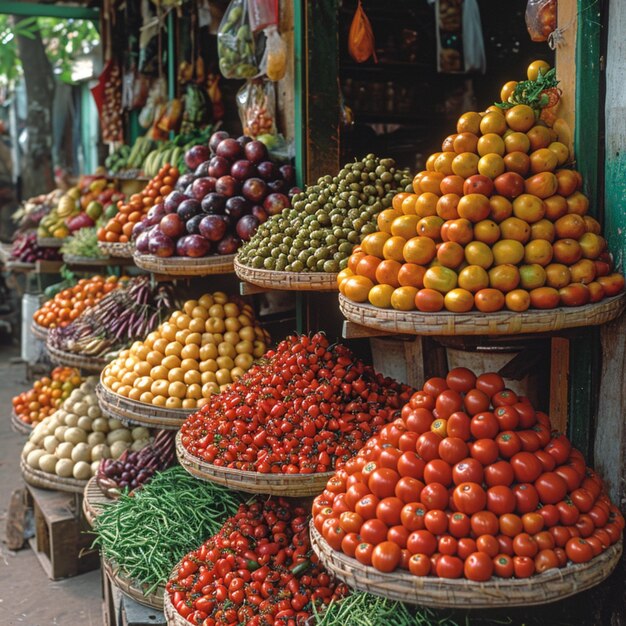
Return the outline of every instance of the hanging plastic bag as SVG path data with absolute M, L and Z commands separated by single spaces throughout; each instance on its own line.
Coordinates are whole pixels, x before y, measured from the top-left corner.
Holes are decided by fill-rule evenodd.
M 266 29 L 270 26 L 278 24 L 278 0 L 255 0 L 249 4 L 249 18 L 251 27 L 253 32 L 258 32 Z
M 358 63 L 363 63 L 373 56 L 375 62 L 377 62 L 375 50 L 375 42 L 371 24 L 361 5 L 361 1 L 359 0 L 357 8 L 350 27 L 349 34 L 348 48 L 350 56 Z
M 272 25 L 264 30 L 266 37 L 266 47 L 264 56 L 261 63 L 262 72 L 272 81 L 277 81 L 282 79 L 286 73 L 287 59 L 287 46 L 278 31 L 276 26 Z
M 239 113 L 244 135 L 255 137 L 262 135 L 275 135 L 277 131 L 275 119 L 275 91 L 273 82 L 262 80 L 250 80 L 237 92 L 237 100 Z
M 259 74 L 259 69 L 255 52 L 255 43 L 248 17 L 247 0 L 232 0 L 225 12 L 218 31 L 218 51 L 220 71 L 225 78 L 253 78 Z
M 463 46 L 464 68 L 466 72 L 473 71 L 479 71 L 484 74 L 486 70 L 486 58 L 479 7 L 476 0 L 465 0 L 463 4 L 462 23 L 462 34 Z
M 526 26 L 532 41 L 537 42 L 543 42 L 548 40 L 550 34 L 557 29 L 557 0 L 528 0 L 525 15 Z
M 157 115 L 157 108 L 158 106 L 167 102 L 167 85 L 164 78 L 158 78 L 151 87 L 146 102 L 141 111 L 138 119 L 140 126 L 146 129 L 150 128 L 153 124 Z

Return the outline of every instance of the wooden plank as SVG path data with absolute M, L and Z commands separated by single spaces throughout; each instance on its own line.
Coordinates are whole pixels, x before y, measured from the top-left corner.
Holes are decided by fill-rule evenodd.
M 569 368 L 569 340 L 558 337 L 552 337 L 551 342 L 550 387 L 550 408 L 549 413 L 553 428 L 564 433 L 567 427 L 568 409 L 568 390 Z
M 394 336 L 390 333 L 387 333 L 383 331 L 379 331 L 344 319 L 342 329 L 342 336 L 346 339 L 353 339 L 374 337 L 387 336 Z
M 263 293 L 270 291 L 269 289 L 262 287 L 243 281 L 239 283 L 239 291 L 242 296 L 258 294 Z

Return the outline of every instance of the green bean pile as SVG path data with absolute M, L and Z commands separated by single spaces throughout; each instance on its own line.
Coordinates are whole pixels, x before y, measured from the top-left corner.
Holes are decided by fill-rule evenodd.
M 97 517 L 94 532 L 97 536 L 93 544 L 100 547 L 104 556 L 122 568 L 125 574 L 147 586 L 145 593 L 150 594 L 161 584 L 165 584 L 173 568 L 181 558 L 219 530 L 226 519 L 236 513 L 241 500 L 237 493 L 224 487 L 195 479 L 178 465 L 155 475 L 151 481 L 131 496 L 124 494 L 115 502 L 107 505 L 102 514 Z

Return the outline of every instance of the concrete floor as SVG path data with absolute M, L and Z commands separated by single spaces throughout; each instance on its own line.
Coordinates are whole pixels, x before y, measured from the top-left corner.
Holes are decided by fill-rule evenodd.
M 48 579 L 34 553 L 27 547 L 17 552 L 9 551 L 3 541 L 0 545 L 0 626 L 79 626 L 98 626 L 102 624 L 100 569 L 83 575 L 55 582 Z M 26 379 L 25 366 L 13 363 L 12 359 L 19 356 L 19 348 L 0 344 L 0 446 L 0 537 L 4 540 L 6 516 L 11 493 L 23 484 L 19 468 L 20 453 L 26 437 L 12 431 L 10 423 L 11 398 L 30 386 Z

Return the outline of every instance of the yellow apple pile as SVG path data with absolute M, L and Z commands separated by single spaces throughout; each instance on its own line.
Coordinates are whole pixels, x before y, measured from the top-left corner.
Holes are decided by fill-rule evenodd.
M 481 112 L 465 112 L 457 121 L 456 132 L 443 139 L 442 148 L 427 159 L 426 170 L 418 173 L 413 180 L 413 192 L 396 193 L 391 207 L 378 214 L 377 231 L 366 236 L 353 251 L 346 269 L 338 275 L 339 291 L 351 301 L 368 302 L 377 307 L 409 311 L 494 312 L 503 309 L 520 312 L 532 308 L 542 309 L 589 304 L 617 294 L 624 288 L 624 277 L 612 271 L 614 266 L 598 221 L 589 215 L 589 200 L 582 190 L 582 175 L 569 166 L 569 127 L 554 116 L 558 94 L 554 73 L 545 62 L 533 62 L 528 70 L 528 81 L 506 83 L 501 92 L 502 103 Z

